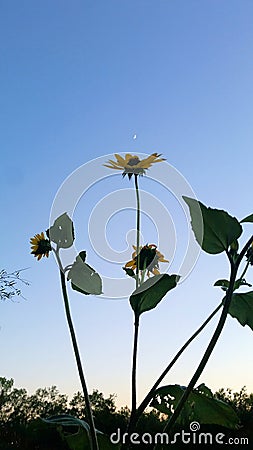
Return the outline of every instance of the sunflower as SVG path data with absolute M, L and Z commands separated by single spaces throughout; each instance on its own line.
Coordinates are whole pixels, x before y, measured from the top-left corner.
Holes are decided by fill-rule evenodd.
M 147 274 L 149 277 L 151 272 L 154 276 L 160 274 L 159 269 L 159 262 L 169 262 L 168 260 L 164 259 L 164 255 L 157 250 L 157 246 L 154 244 L 148 244 L 140 247 L 139 256 L 139 270 L 144 271 L 142 270 L 147 270 Z M 132 255 L 132 260 L 126 263 L 124 269 L 128 274 L 128 269 L 131 269 L 133 272 L 137 267 L 137 247 L 133 245 L 134 251 Z
M 161 154 L 155 153 L 152 154 L 148 157 L 141 160 L 138 156 L 127 153 L 124 158 L 118 154 L 115 154 L 116 161 L 110 160 L 104 166 L 112 169 L 119 170 L 123 171 L 123 177 L 128 174 L 129 180 L 133 175 L 141 175 L 145 174 L 145 170 L 152 166 L 153 163 L 161 162 L 165 160 L 164 158 L 160 158 Z
M 49 240 L 45 238 L 44 232 L 40 233 L 42 234 L 37 234 L 32 238 L 30 240 L 32 252 L 30 253 L 37 257 L 38 262 L 43 256 L 49 257 L 49 253 L 52 249 L 51 245 Z

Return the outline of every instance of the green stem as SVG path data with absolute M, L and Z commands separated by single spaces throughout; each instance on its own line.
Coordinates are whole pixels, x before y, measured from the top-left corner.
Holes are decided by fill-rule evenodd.
M 137 210 L 136 221 L 137 219 L 136 226 L 136 248 L 137 246 L 136 253 L 137 257 L 136 264 L 136 289 L 138 288 L 139 284 L 139 280 L 140 260 L 140 234 L 140 200 L 138 184 L 138 175 L 134 174 L 135 180 L 136 199 L 137 205 Z
M 134 416 L 136 412 L 136 385 L 136 381 L 137 361 L 137 355 L 138 343 L 139 323 L 139 315 L 135 314 L 134 333 L 133 355 L 132 370 L 132 405 L 131 416 Z
M 90 428 L 91 446 L 91 450 L 99 450 L 95 428 L 91 407 L 89 397 L 88 391 L 85 379 L 78 347 L 77 341 L 71 316 L 67 293 L 65 275 L 60 267 L 60 274 L 62 290 L 64 302 L 66 316 L 71 338 L 77 365 L 79 375 L 83 391 L 86 406 L 87 416 L 88 423 Z
M 168 422 L 164 428 L 163 432 L 169 433 L 171 430 L 182 410 L 182 409 L 195 385 L 202 373 L 206 365 L 217 342 L 225 324 L 226 319 L 228 314 L 229 308 L 232 298 L 234 286 L 238 269 L 243 257 L 245 256 L 246 252 L 253 241 L 253 235 L 251 237 L 243 248 L 237 259 L 235 263 L 230 260 L 231 268 L 230 277 L 230 281 L 228 289 L 225 298 L 221 315 L 217 326 L 206 350 L 199 365 L 192 378 L 187 388 L 181 398 L 173 414 Z
M 136 383 L 137 361 L 138 340 L 139 328 L 139 315 L 135 314 L 134 333 L 133 353 L 132 366 L 132 378 L 131 382 L 132 396 L 132 402 L 131 413 L 129 423 L 130 424 L 136 412 Z M 137 206 L 136 223 L 136 290 L 139 286 L 140 256 L 140 200 L 138 184 L 138 176 L 136 173 L 134 176 L 135 181 L 136 199 Z

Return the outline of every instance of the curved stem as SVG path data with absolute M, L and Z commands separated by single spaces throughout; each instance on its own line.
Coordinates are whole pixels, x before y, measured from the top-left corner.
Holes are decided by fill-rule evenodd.
M 89 423 L 90 430 L 91 446 L 92 450 L 99 450 L 94 422 L 90 403 L 88 391 L 83 370 L 80 356 L 76 337 L 71 315 L 68 299 L 65 276 L 63 272 L 60 267 L 60 274 L 62 290 L 64 302 L 66 316 L 71 338 L 77 365 L 79 375 L 83 391 L 86 406 L 88 423 Z
M 221 302 L 215 309 L 208 317 L 203 323 L 185 343 L 177 353 L 159 377 L 150 390 L 136 411 L 135 420 L 137 422 L 139 417 L 144 411 L 153 397 L 155 391 L 162 381 L 185 350 L 190 344 L 206 326 L 216 314 L 222 306 Z
M 238 269 L 243 257 L 244 257 L 247 250 L 253 241 L 253 236 L 252 236 L 245 245 L 242 250 L 237 259 L 235 263 L 230 260 L 231 268 L 230 277 L 230 281 L 228 289 L 225 298 L 221 315 L 217 326 L 212 337 L 208 346 L 200 362 L 198 367 L 193 376 L 187 388 L 181 398 L 173 414 L 168 422 L 164 428 L 163 432 L 169 433 L 176 421 L 181 412 L 183 407 L 195 385 L 203 371 L 219 338 L 225 324 L 226 319 L 228 314 L 229 308 L 232 298 L 234 286 Z

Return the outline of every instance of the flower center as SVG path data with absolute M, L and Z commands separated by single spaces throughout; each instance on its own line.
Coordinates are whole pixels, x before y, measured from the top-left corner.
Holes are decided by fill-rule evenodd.
M 131 157 L 127 163 L 129 166 L 133 166 L 137 165 L 140 161 L 141 160 L 137 157 L 133 157 L 132 159 Z

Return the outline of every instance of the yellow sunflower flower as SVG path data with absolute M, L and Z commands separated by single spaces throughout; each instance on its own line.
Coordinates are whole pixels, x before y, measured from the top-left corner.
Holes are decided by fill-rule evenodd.
M 49 240 L 45 238 L 44 232 L 40 233 L 42 234 L 37 234 L 32 238 L 30 239 L 31 249 L 32 249 L 31 254 L 32 254 L 36 257 L 37 257 L 38 262 L 44 256 L 48 257 L 49 253 L 52 249 L 51 245 Z
M 139 270 L 144 271 L 142 270 L 147 270 L 147 274 L 149 277 L 151 272 L 154 276 L 160 274 L 159 269 L 159 262 L 170 262 L 164 258 L 164 255 L 157 250 L 157 246 L 154 244 L 147 244 L 140 247 L 139 256 Z M 137 266 L 137 247 L 133 245 L 134 251 L 132 255 L 132 260 L 126 263 L 124 268 L 127 272 L 128 269 L 135 270 Z
M 136 155 L 129 154 L 127 153 L 124 158 L 118 154 L 115 154 L 116 161 L 110 160 L 104 166 L 112 169 L 119 170 L 123 171 L 123 177 L 128 174 L 129 180 L 133 175 L 141 175 L 145 174 L 145 170 L 151 167 L 155 163 L 165 161 L 165 158 L 160 158 L 161 154 L 155 153 L 151 154 L 148 158 L 141 159 Z

